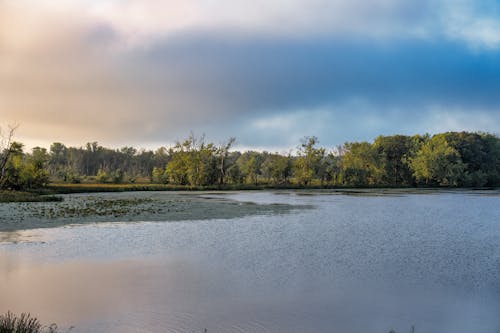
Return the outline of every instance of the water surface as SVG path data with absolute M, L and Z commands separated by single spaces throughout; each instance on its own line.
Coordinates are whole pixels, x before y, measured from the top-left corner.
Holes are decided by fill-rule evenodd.
M 270 332 L 274 333 L 335 332 L 408 332 L 413 324 L 419 332 L 437 333 L 450 332 L 500 333 L 500 197 L 497 192 L 449 192 L 411 193 L 404 191 L 349 193 L 285 191 L 281 192 L 243 192 L 223 195 L 205 194 L 206 197 L 228 198 L 245 202 L 311 205 L 315 208 L 232 218 L 167 222 L 106 223 L 2 233 L 0 247 L 0 311 L 31 311 L 44 321 L 76 326 L 74 332 L 201 332 Z

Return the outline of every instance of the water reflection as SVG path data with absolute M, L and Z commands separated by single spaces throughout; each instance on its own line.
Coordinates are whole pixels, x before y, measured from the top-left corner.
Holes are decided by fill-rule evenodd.
M 500 215 L 498 198 L 461 194 L 386 196 L 365 197 L 337 195 L 311 196 L 277 195 L 266 193 L 238 193 L 231 197 L 246 201 L 300 203 L 317 207 L 291 215 L 259 216 L 238 219 L 168 223 L 110 224 L 33 231 L 46 243 L 0 244 L 0 310 L 30 311 L 44 321 L 76 326 L 75 332 L 203 332 L 269 332 L 273 333 L 336 332 L 406 332 L 415 324 L 418 332 L 488 333 L 500 331 L 500 286 L 497 281 L 500 274 Z
M 0 232 L 0 243 L 12 243 L 29 242 L 33 242 L 42 241 L 40 237 L 35 231 L 31 230 L 25 230 L 23 231 L 18 231 Z

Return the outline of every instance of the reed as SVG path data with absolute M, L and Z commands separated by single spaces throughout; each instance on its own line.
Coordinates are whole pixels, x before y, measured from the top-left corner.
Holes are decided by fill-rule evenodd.
M 23 313 L 20 315 L 16 315 L 11 312 L 7 312 L 6 314 L 0 316 L 0 333 L 60 333 L 56 324 L 53 324 L 49 326 L 43 326 L 37 318 L 33 317 L 28 313 Z

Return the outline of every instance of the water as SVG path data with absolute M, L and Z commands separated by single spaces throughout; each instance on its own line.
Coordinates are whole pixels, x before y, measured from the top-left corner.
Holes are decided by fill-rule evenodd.
M 231 219 L 167 222 L 114 223 L 31 230 L 3 236 L 10 241 L 0 243 L 0 311 L 30 311 L 43 321 L 75 326 L 74 332 L 204 332 L 268 332 L 272 333 L 337 332 L 409 332 L 412 324 L 418 332 L 436 333 L 451 332 L 500 333 L 500 197 L 498 192 L 406 193 L 384 194 L 369 192 L 365 195 L 300 192 L 244 192 L 222 195 L 233 200 L 301 205 L 313 205 L 314 209 L 303 209 L 287 214 L 271 214 Z

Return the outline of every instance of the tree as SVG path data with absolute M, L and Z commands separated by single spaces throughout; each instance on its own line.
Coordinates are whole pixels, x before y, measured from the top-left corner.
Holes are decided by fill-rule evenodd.
M 321 181 L 322 185 L 324 182 L 336 184 L 339 180 L 339 177 L 341 173 L 341 157 L 336 155 L 332 152 L 322 157 L 324 158 L 320 161 L 320 165 L 318 175 Z
M 342 165 L 343 180 L 346 185 L 357 186 L 377 185 L 381 183 L 382 177 L 384 172 L 380 162 L 380 156 L 377 151 L 369 142 L 355 142 L 353 143 L 346 143 L 343 148 L 345 152 L 343 156 Z
M 319 140 L 313 136 L 311 137 L 304 137 L 301 144 L 298 149 L 298 156 L 295 161 L 294 168 L 294 173 L 295 177 L 300 184 L 305 185 L 309 185 L 313 179 L 317 176 L 321 159 L 325 156 L 325 148 L 317 148 L 315 147 Z
M 166 171 L 169 176 L 169 181 L 176 184 L 185 185 L 198 186 L 214 184 L 217 178 L 217 158 L 216 154 L 218 150 L 213 143 L 206 144 L 203 137 L 198 139 L 192 135 L 183 142 L 178 142 L 174 147 L 169 150 L 170 159 Z
M 64 144 L 57 142 L 53 142 L 50 147 L 49 172 L 51 176 L 66 181 L 68 177 L 68 171 L 67 148 Z
M 241 172 L 242 179 L 248 183 L 252 184 L 257 185 L 259 180 L 259 176 L 261 175 L 261 168 L 263 161 L 263 157 L 262 153 L 257 152 L 253 151 L 246 151 L 239 156 L 236 162 Z
M 119 168 L 110 173 L 110 179 L 112 183 L 118 184 L 123 182 L 125 177 L 125 175 L 123 171 Z
M 287 183 L 292 173 L 292 160 L 290 155 L 284 156 L 276 153 L 274 154 L 267 154 L 264 161 L 261 166 L 261 172 L 266 178 L 271 179 L 274 184 L 283 184 Z
M 227 168 L 228 170 L 229 165 L 227 162 L 229 151 L 236 140 L 233 136 L 228 141 L 222 144 L 217 148 L 216 153 L 218 161 L 217 160 L 218 170 L 218 180 L 219 184 L 223 184 L 225 183 Z
M 23 189 L 22 177 L 21 173 L 23 168 L 24 161 L 23 160 L 24 155 L 23 150 L 24 144 L 17 142 L 11 142 L 10 145 L 8 156 L 4 169 L 4 173 L 2 181 L 2 189 L 8 189 L 19 190 Z
M 162 184 L 167 184 L 169 179 L 168 180 L 168 175 L 166 171 L 166 169 L 158 167 L 154 167 L 152 173 L 152 181 L 153 183 Z
M 244 177 L 238 164 L 233 164 L 232 166 L 228 168 L 227 175 L 230 182 L 234 184 L 240 184 L 244 182 Z
M 17 126 L 9 126 L 6 134 L 2 133 L 2 129 L 0 126 L 0 190 L 5 187 L 6 180 L 6 176 L 8 163 L 13 152 L 13 139 Z
M 461 183 L 468 186 L 480 186 L 491 185 L 495 183 L 494 176 L 499 174 L 500 162 L 499 149 L 494 147 L 500 142 L 498 138 L 489 134 L 481 133 L 455 132 L 449 132 L 438 135 L 445 139 L 449 146 L 455 149 L 459 154 L 466 168 L 460 178 Z
M 411 168 L 407 161 L 408 158 L 410 158 L 413 141 L 411 137 L 402 135 L 395 135 L 393 136 L 378 136 L 374 143 L 374 147 L 380 156 L 380 165 L 384 170 L 382 182 L 391 185 L 411 185 L 413 182 L 413 176 Z
M 245 161 L 247 162 L 243 164 L 241 169 L 246 176 L 248 182 L 253 184 L 256 185 L 258 184 L 259 166 L 259 161 L 257 155 L 253 154 Z
M 32 149 L 32 156 L 25 156 L 25 164 L 22 173 L 22 183 L 25 188 L 37 188 L 42 187 L 47 185 L 49 181 L 49 174 L 47 170 L 48 163 L 50 157 L 45 148 L 36 147 Z
M 110 173 L 103 169 L 100 169 L 97 174 L 96 178 L 99 183 L 107 183 L 109 182 L 111 178 Z
M 443 186 L 458 186 L 460 179 L 463 174 L 465 167 L 457 150 L 450 146 L 447 142 L 445 136 L 435 135 L 431 140 L 423 144 L 421 148 L 411 160 L 412 169 L 417 181 L 421 183 L 423 182 L 427 185 L 433 184 Z

